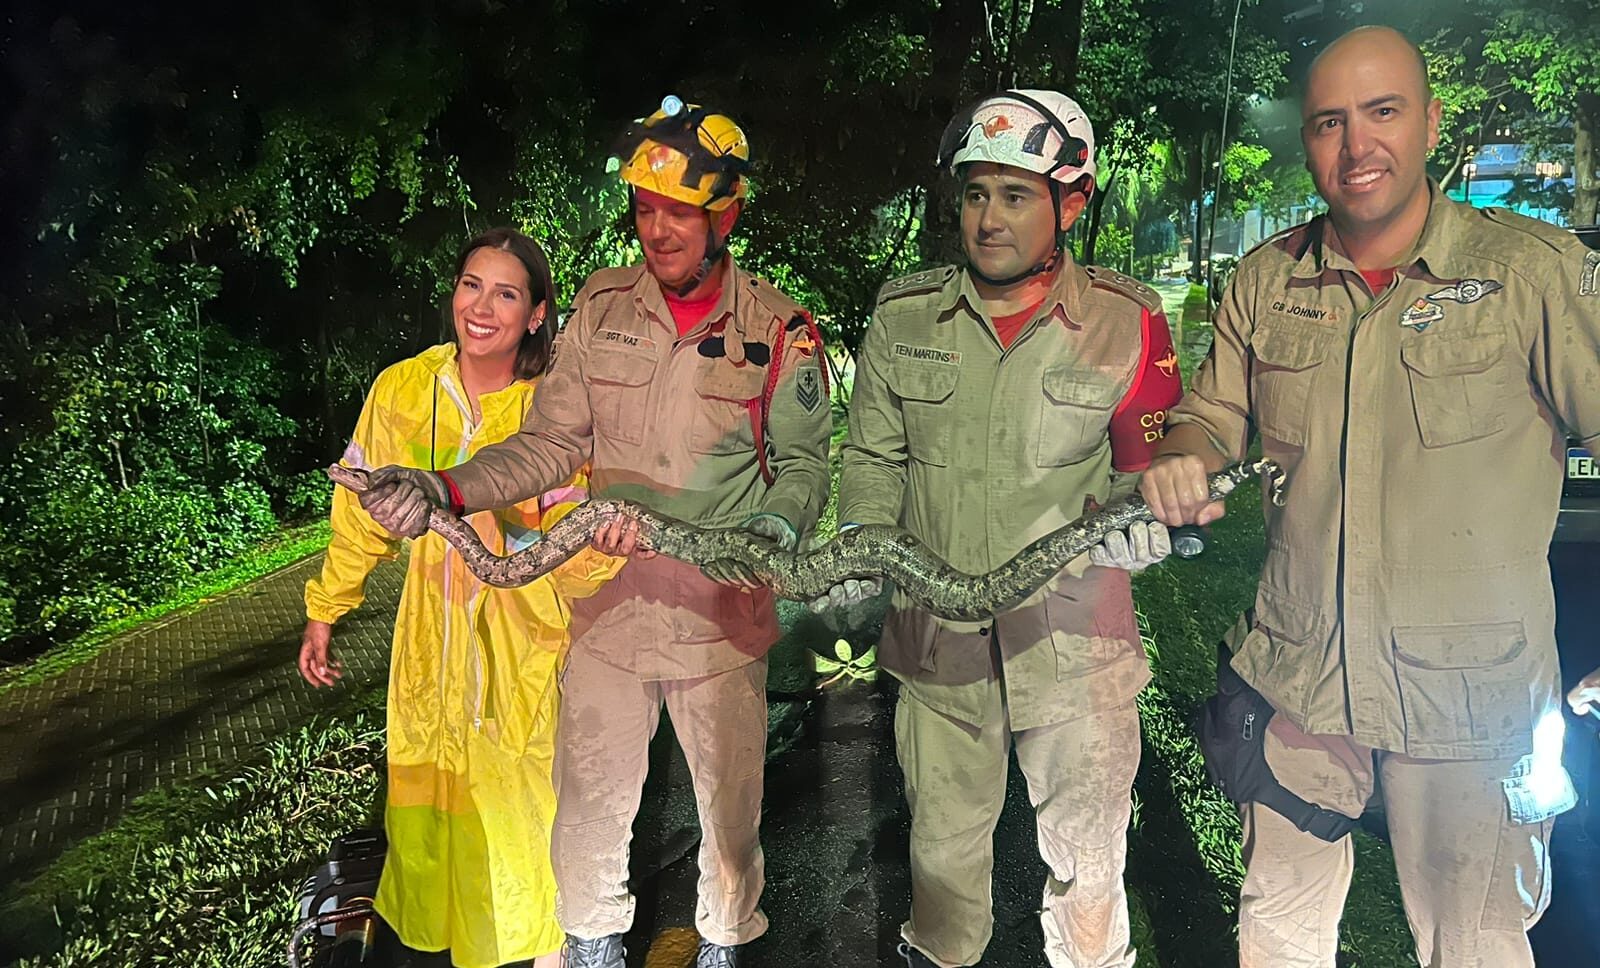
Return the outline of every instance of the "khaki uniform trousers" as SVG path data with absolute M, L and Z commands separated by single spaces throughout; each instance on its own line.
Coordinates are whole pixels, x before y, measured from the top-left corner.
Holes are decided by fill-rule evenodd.
M 895 719 L 896 743 L 912 817 L 911 839 L 912 899 L 910 919 L 901 927 L 904 939 L 943 968 L 977 964 L 992 935 L 993 835 L 1004 801 L 1010 751 L 1014 746 L 1035 812 L 1039 850 L 1049 869 L 1041 914 L 1047 957 L 1052 968 L 1131 968 L 1136 954 L 1130 946 L 1127 901 L 1123 880 L 1132 785 L 1141 753 L 1139 718 L 1132 702 L 1069 721 L 1012 733 L 1001 686 L 995 681 L 982 728 L 943 715 L 916 699 L 910 687 L 901 688 Z
M 1512 824 L 1501 780 L 1510 773 L 1515 760 L 1423 760 L 1363 746 L 1344 736 L 1307 736 L 1281 715 L 1271 719 L 1265 741 L 1267 760 L 1279 782 L 1304 799 L 1350 816 L 1360 815 L 1379 782 L 1404 905 L 1420 964 L 1429 968 L 1532 968 L 1534 963 L 1526 933 L 1548 905 L 1550 886 L 1549 840 L 1552 823 Z M 1280 815 L 1256 803 L 1242 809 L 1247 874 L 1240 893 L 1240 968 L 1333 968 L 1338 947 L 1338 926 L 1355 867 L 1352 837 L 1331 844 L 1297 829 Z
M 739 945 L 761 936 L 768 924 L 758 905 L 764 885 L 764 862 L 759 837 L 767 722 L 766 693 L 767 660 L 762 658 L 729 671 L 692 679 L 650 682 L 574 648 L 565 670 L 554 766 L 557 806 L 552 837 L 552 863 L 558 891 L 557 918 L 566 934 L 592 939 L 629 930 L 636 904 L 627 887 L 631 830 L 648 768 L 648 750 L 664 701 L 692 775 L 701 829 L 696 927 L 703 938 L 720 945 Z

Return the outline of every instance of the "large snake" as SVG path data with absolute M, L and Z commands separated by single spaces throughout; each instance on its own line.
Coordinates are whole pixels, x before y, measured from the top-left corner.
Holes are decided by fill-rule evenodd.
M 847 530 L 820 547 L 802 552 L 781 552 L 774 543 L 738 528 L 703 529 L 626 500 L 589 500 L 565 516 L 534 545 L 504 558 L 490 552 L 470 527 L 446 510 L 433 509 L 427 524 L 460 552 L 471 571 L 484 582 L 501 587 L 519 587 L 547 574 L 589 544 L 597 529 L 620 515 L 637 521 L 639 546 L 699 567 L 726 558 L 745 564 L 781 598 L 808 602 L 821 597 L 835 584 L 851 578 L 881 577 L 891 580 L 921 608 L 947 619 L 979 621 L 1017 606 L 1072 561 L 1096 546 L 1110 533 L 1155 517 L 1137 492 L 1035 540 L 1000 567 L 984 575 L 969 575 L 952 567 L 917 538 L 894 526 L 867 525 Z M 1220 501 L 1253 475 L 1268 477 L 1272 503 L 1282 505 L 1286 475 L 1274 461 L 1262 459 L 1231 466 L 1209 477 L 1209 499 Z M 367 489 L 367 472 L 334 464 L 326 471 L 331 479 L 359 494 Z

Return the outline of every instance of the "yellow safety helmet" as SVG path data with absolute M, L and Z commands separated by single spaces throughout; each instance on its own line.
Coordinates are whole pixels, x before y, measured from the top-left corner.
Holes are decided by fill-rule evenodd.
M 746 196 L 745 174 L 749 167 L 749 147 L 744 132 L 729 116 L 709 113 L 699 105 L 685 103 L 676 96 L 668 95 L 653 115 L 629 126 L 619 140 L 611 158 L 611 166 L 620 165 L 621 178 L 630 185 L 715 212 L 722 211 Z

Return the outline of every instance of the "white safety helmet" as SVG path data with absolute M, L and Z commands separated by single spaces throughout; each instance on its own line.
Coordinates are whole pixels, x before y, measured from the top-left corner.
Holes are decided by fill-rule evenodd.
M 937 163 L 954 174 L 959 165 L 972 162 L 988 162 L 1011 166 L 1041 174 L 1059 184 L 1070 185 L 1084 176 L 1095 179 L 1094 133 L 1089 119 L 1075 101 L 1059 92 L 1038 90 L 1014 90 L 981 99 L 952 119 L 942 138 Z

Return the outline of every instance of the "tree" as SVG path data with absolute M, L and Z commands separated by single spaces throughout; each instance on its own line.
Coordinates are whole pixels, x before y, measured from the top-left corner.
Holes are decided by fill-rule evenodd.
M 1186 181 L 1186 193 L 1192 212 L 1191 278 L 1200 281 L 1206 209 L 1216 185 L 1225 140 L 1230 142 L 1249 130 L 1243 108 L 1254 97 L 1271 97 L 1282 83 L 1288 55 L 1271 38 L 1270 29 L 1277 27 L 1273 11 L 1264 10 L 1258 2 L 1211 0 L 1199 3 L 1157 3 L 1146 11 L 1156 29 L 1152 39 L 1162 70 L 1152 84 L 1157 113 L 1174 144 Z M 1240 14 L 1231 86 L 1224 70 L 1219 69 L 1219 53 L 1234 43 L 1233 25 L 1236 8 Z M 1224 112 L 1228 119 L 1228 131 L 1221 131 Z
M 1483 54 L 1491 62 L 1505 67 L 1510 84 L 1529 96 L 1537 109 L 1562 113 L 1571 119 L 1575 186 L 1570 219 L 1575 224 L 1594 224 L 1600 220 L 1600 99 L 1600 0 L 1525 0 L 1501 7 Z

